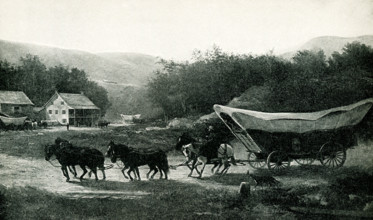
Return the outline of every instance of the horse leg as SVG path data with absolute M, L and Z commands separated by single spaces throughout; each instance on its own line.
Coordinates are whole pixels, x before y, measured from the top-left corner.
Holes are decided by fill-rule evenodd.
M 168 178 L 167 171 L 166 173 L 163 169 L 163 171 L 165 175 L 165 179 L 167 180 Z M 160 169 L 161 177 L 159 178 L 162 178 L 162 173 Z
M 195 167 L 195 165 L 197 161 L 197 159 L 194 159 L 192 163 L 192 167 L 189 169 L 191 170 L 188 176 L 189 177 L 191 177 L 194 169 Z M 197 171 L 198 173 L 198 170 Z
M 200 174 L 201 176 L 201 172 L 198 170 L 198 166 L 203 164 L 202 160 L 204 159 L 201 159 L 199 156 L 197 159 L 197 162 L 195 166 L 195 169 L 199 176 Z M 206 159 L 207 161 L 207 158 Z
M 218 164 L 219 165 L 216 171 L 216 173 L 218 173 L 223 164 L 222 160 L 220 160 Z
M 156 167 L 151 165 L 147 165 L 149 166 L 149 170 L 147 174 L 146 175 L 147 179 L 149 179 L 149 177 L 150 173 L 154 170 L 156 170 Z M 151 177 L 152 179 L 154 175 L 152 175 Z
M 158 171 L 158 170 L 155 166 L 154 168 L 154 172 L 152 176 L 151 177 L 152 180 L 156 174 Z M 160 172 L 161 173 L 161 177 L 162 177 L 162 173 Z
M 163 175 L 164 172 L 165 174 L 165 178 L 167 178 L 167 176 L 166 172 L 162 169 L 158 167 L 160 174 L 160 178 L 158 179 L 162 179 Z M 162 172 L 163 170 L 163 174 Z
M 222 170 L 221 175 L 222 175 L 226 174 L 231 165 L 230 165 L 228 160 L 223 160 L 224 165 L 224 169 Z
M 133 179 L 131 175 L 130 176 L 130 172 L 134 171 L 134 168 L 132 167 L 130 167 L 129 171 L 127 173 L 131 181 L 133 181 Z M 136 174 L 135 173 L 135 175 L 136 175 Z
M 103 167 L 100 168 L 100 169 L 103 175 L 103 180 L 107 179 L 106 178 L 105 171 L 104 172 L 105 168 Z
M 95 176 L 95 180 L 98 181 L 97 171 L 97 167 L 93 166 L 95 167 L 92 167 L 90 168 L 92 172 L 93 172 Z
M 136 167 L 135 170 L 138 177 L 138 180 L 141 181 L 141 179 L 138 167 Z
M 190 166 L 189 164 L 191 160 L 192 162 L 192 159 L 188 158 L 187 161 L 186 161 L 182 164 L 180 165 L 186 165 L 191 171 L 193 166 L 194 165 Z
M 88 172 L 84 165 L 80 165 L 80 166 L 83 171 L 83 173 L 80 177 L 80 181 L 82 181 L 85 174 Z
M 202 168 L 200 172 L 199 178 L 202 178 L 202 174 L 206 165 L 207 161 L 207 158 L 205 157 L 201 157 L 200 159 L 202 163 Z
M 214 173 L 214 169 L 219 165 L 221 164 L 218 163 L 214 163 L 214 165 L 211 169 L 211 173 Z M 218 172 L 218 171 L 220 167 L 221 166 L 219 166 L 216 172 Z
M 76 169 L 75 171 L 75 166 L 68 166 L 68 168 L 70 171 L 74 176 L 75 178 L 77 176 Z
M 70 180 L 69 175 L 67 169 L 65 165 L 64 164 L 61 168 L 62 171 L 64 176 L 66 177 L 66 182 L 69 182 L 69 178 Z
M 126 176 L 125 171 L 125 170 L 129 168 L 128 164 L 127 166 L 126 164 L 125 166 L 121 171 L 125 178 L 126 179 L 130 178 Z

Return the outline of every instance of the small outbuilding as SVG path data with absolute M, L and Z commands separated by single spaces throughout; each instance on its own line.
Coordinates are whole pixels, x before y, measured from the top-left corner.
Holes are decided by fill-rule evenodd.
M 27 96 L 24 92 L 20 91 L 0 91 L 0 111 L 1 113 L 13 116 L 25 116 L 32 117 L 33 113 L 33 108 L 34 104 L 33 103 Z
M 79 94 L 67 93 L 60 93 L 56 92 L 43 107 L 44 114 L 47 121 L 56 121 L 60 124 L 65 125 L 69 124 L 75 126 L 90 126 L 95 125 L 100 118 L 100 109 L 87 97 L 83 93 Z

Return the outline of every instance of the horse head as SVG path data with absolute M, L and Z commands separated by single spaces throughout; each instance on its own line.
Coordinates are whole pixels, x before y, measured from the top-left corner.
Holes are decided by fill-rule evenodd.
M 61 148 L 59 149 L 66 148 L 73 148 L 73 145 L 69 142 L 67 141 L 63 141 L 59 143 L 61 144 L 57 145 Z
M 110 158 L 112 163 L 115 163 L 117 159 L 118 158 L 114 155 L 113 154 Z
M 113 140 L 111 140 L 108 145 L 107 148 L 107 152 L 105 153 L 105 157 L 111 157 L 114 153 L 115 144 Z
M 45 160 L 49 161 L 52 155 L 55 154 L 56 146 L 54 145 L 45 145 L 44 151 L 45 153 Z
M 68 140 L 63 139 L 59 137 L 58 136 L 55 140 L 55 144 L 58 145 L 59 145 L 63 142 L 68 142 Z
M 195 142 L 197 141 L 193 138 L 187 133 L 184 133 L 178 138 L 177 143 L 175 147 L 176 150 L 181 150 L 183 146 L 191 143 Z

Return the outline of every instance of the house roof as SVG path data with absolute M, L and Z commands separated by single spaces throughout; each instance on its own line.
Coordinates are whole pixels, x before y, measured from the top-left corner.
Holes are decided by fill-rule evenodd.
M 21 91 L 0 91 L 0 103 L 10 104 L 27 105 L 34 105 L 31 100 L 27 97 L 25 93 Z
M 89 98 L 82 94 L 63 93 L 58 93 L 61 97 L 67 104 L 69 106 L 72 108 L 77 109 L 99 109 Z

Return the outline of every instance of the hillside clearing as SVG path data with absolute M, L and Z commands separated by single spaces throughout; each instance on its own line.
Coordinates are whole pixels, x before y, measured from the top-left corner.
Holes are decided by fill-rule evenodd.
M 227 175 L 222 177 L 211 175 L 210 167 L 206 167 L 203 179 L 187 178 L 188 171 L 187 167 L 180 167 L 175 170 L 171 169 L 169 180 L 146 180 L 145 174 L 149 168 L 141 167 L 142 181 L 129 181 L 123 178 L 117 165 L 112 169 L 106 171 L 107 180 L 97 182 L 87 177 L 83 182 L 73 179 L 70 183 L 66 183 L 60 169 L 44 161 L 43 144 L 50 143 L 57 137 L 65 138 L 80 146 L 93 146 L 105 152 L 107 143 L 111 139 L 138 147 L 157 147 L 168 151 L 169 164 L 179 164 L 184 158 L 172 150 L 180 130 L 150 130 L 134 126 L 133 127 L 101 129 L 81 128 L 67 131 L 62 128 L 54 128 L 29 132 L 21 131 L 0 133 L 0 186 L 1 193 L 5 198 L 5 213 L 9 219 L 38 219 L 42 218 L 55 219 L 93 219 L 108 218 L 117 219 L 121 218 L 130 219 L 225 219 L 229 218 L 240 219 L 270 217 L 292 219 L 303 217 L 321 218 L 329 216 L 328 212 L 319 214 L 301 213 L 289 211 L 288 207 L 307 207 L 311 209 L 334 210 L 343 209 L 358 212 L 370 213 L 373 193 L 368 185 L 360 184 L 372 180 L 371 165 L 372 143 L 362 143 L 354 149 L 349 149 L 345 166 L 337 170 L 326 169 L 319 164 L 302 167 L 293 163 L 288 172 L 274 177 L 283 184 L 278 188 L 253 188 L 249 199 L 242 199 L 238 193 L 240 183 L 248 180 L 246 173 L 248 169 L 255 174 L 266 174 L 267 170 L 254 170 L 247 166 L 232 166 Z M 237 150 L 237 155 L 245 152 Z M 99 179 L 103 178 L 99 172 Z

